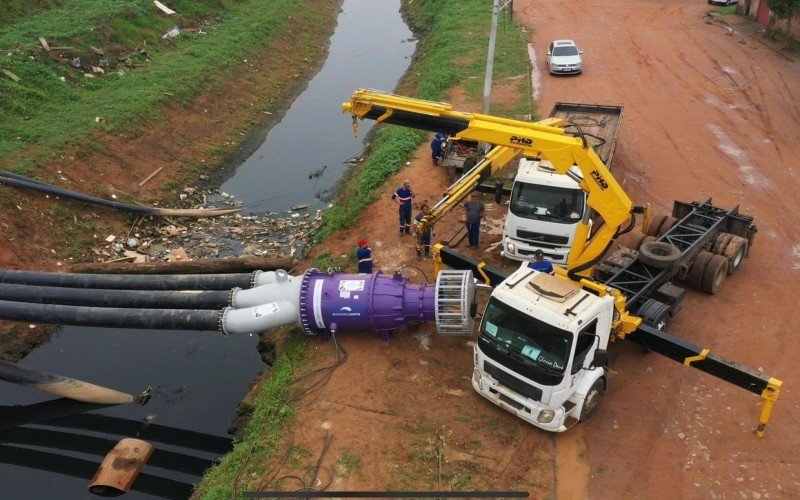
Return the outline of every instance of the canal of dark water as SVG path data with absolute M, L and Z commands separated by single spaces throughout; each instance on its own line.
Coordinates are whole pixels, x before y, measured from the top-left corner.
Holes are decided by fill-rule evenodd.
M 323 68 L 310 82 L 279 123 L 270 130 L 265 140 L 236 170 L 235 174 L 220 188 L 244 203 L 245 211 L 251 213 L 282 212 L 297 204 L 308 204 L 313 208 L 325 208 L 332 197 L 334 188 L 349 167 L 343 161 L 359 152 L 363 138 L 371 126 L 371 122 L 362 122 L 357 140 L 353 138 L 350 115 L 341 113 L 341 105 L 358 88 L 392 90 L 407 69 L 416 46 L 412 33 L 400 17 L 400 0 L 345 0 L 336 30 L 330 41 L 330 52 Z
M 3 498 L 90 498 L 87 487 L 105 454 L 122 438 L 137 437 L 153 443 L 157 449 L 126 498 L 186 497 L 206 469 L 231 447 L 227 430 L 236 415 L 236 408 L 257 373 L 267 368 L 257 351 L 257 336 L 223 336 L 216 332 L 152 331 L 73 327 L 62 327 L 50 342 L 37 348 L 20 362 L 22 366 L 72 377 L 134 394 L 153 385 L 153 399 L 145 406 L 128 405 L 105 408 L 62 400 L 28 389 L 0 382 L 0 482 Z M 249 212 L 281 211 L 301 202 L 322 209 L 327 203 L 335 184 L 347 173 L 343 161 L 357 152 L 361 141 L 353 139 L 350 118 L 341 113 L 340 106 L 356 88 L 393 89 L 409 66 L 415 43 L 400 14 L 400 0 L 345 0 L 324 66 L 265 139 L 221 189 L 244 201 Z M 309 180 L 309 174 L 327 165 L 320 177 Z M 361 126 L 361 139 L 369 127 Z

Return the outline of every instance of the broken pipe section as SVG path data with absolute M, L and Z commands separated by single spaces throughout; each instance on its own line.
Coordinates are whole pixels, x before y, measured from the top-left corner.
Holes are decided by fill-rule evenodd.
M 154 452 L 154 446 L 140 439 L 126 438 L 121 441 L 107 454 L 89 485 L 89 492 L 103 496 L 117 496 L 127 492 L 140 472 Z

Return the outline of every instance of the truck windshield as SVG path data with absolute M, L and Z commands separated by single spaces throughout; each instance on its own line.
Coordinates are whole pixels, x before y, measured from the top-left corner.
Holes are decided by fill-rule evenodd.
M 577 223 L 583 214 L 585 193 L 579 189 L 562 188 L 518 182 L 514 184 L 510 205 L 511 212 L 520 217 L 560 223 Z
M 495 298 L 491 298 L 486 309 L 481 329 L 482 336 L 503 350 L 511 353 L 514 357 L 528 365 L 537 367 L 547 372 L 564 373 L 570 352 L 573 335 L 569 332 L 550 325 L 513 308 Z

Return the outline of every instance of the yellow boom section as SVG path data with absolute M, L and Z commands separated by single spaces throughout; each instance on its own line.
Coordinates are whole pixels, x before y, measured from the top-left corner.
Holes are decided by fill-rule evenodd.
M 456 140 L 467 139 L 512 149 L 531 157 L 539 157 L 550 162 L 557 173 L 570 175 L 588 195 L 587 204 L 606 221 L 587 242 L 590 227 L 588 213 L 579 224 L 567 264 L 569 270 L 585 267 L 603 254 L 621 226 L 631 216 L 632 202 L 588 143 L 579 137 L 568 136 L 555 119 L 536 123 L 472 113 L 454 111 L 450 104 L 417 99 L 369 90 L 357 90 L 342 107 L 343 112 L 350 112 L 357 127 L 357 119 L 371 119 L 382 122 L 435 131 L 447 132 Z M 569 171 L 577 165 L 581 176 Z

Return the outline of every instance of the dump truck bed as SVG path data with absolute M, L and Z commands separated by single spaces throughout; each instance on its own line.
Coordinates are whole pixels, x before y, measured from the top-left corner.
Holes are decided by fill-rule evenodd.
M 550 118 L 559 118 L 564 120 L 567 133 L 571 135 L 576 134 L 579 130 L 588 135 L 587 139 L 591 145 L 595 145 L 595 151 L 608 168 L 611 168 L 618 135 L 622 117 L 623 107 L 619 106 L 558 102 L 552 107 Z

